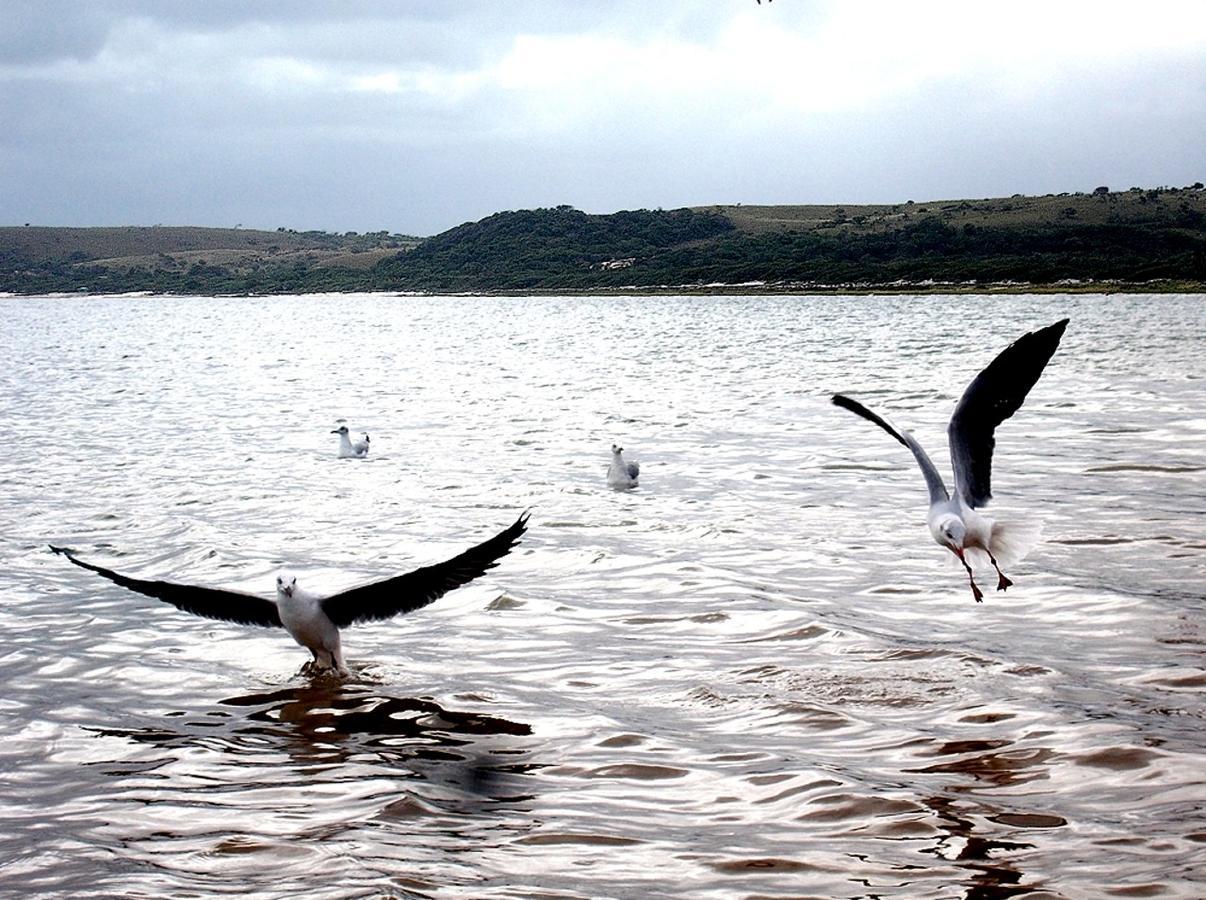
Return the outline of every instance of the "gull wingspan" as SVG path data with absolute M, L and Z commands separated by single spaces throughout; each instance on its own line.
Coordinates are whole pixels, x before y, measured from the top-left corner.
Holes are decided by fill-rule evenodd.
M 1043 329 L 1025 334 L 1002 351 L 970 384 L 962 396 L 948 425 L 948 438 L 957 491 L 971 508 L 983 506 L 991 499 L 991 469 L 995 440 L 995 428 L 1015 413 L 1021 406 L 1056 350 L 1069 320 L 1064 319 Z
M 71 550 L 50 545 L 53 552 L 64 556 L 75 565 L 94 572 L 127 589 L 162 600 L 180 609 L 206 618 L 264 627 L 283 627 L 275 603 L 254 595 L 217 589 L 135 579 L 76 558 Z
M 348 590 L 324 599 L 321 604 L 324 612 L 335 625 L 342 628 L 355 623 L 385 619 L 424 607 L 450 591 L 468 583 L 497 565 L 498 561 L 512 549 L 526 530 L 529 513 L 524 513 L 508 528 L 494 537 L 448 560 L 395 577 Z
M 886 420 L 859 403 L 843 395 L 835 394 L 832 398 L 833 404 L 850 411 L 876 424 L 909 449 L 913 454 L 921 470 L 926 482 L 931 504 L 950 498 L 940 474 L 920 444 L 908 433 L 898 430 Z

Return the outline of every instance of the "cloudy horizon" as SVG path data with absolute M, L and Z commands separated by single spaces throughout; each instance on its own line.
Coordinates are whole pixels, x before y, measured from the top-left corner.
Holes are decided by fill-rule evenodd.
M 150 0 L 103 0 L 85 5 L 8 0 L 0 15 L 0 224 L 77 225 L 163 224 L 399 232 L 426 235 L 503 210 L 569 204 L 589 212 L 722 204 L 878 203 L 1189 184 L 1203 179 L 1202 148 L 1206 133 L 1206 4 L 1176 0 L 1128 3 L 805 2 L 801 0 L 585 4 L 549 2 L 157 3 Z

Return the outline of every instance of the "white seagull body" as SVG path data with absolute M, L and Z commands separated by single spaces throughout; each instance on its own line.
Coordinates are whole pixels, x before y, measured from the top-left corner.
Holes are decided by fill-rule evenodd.
M 613 444 L 611 448 L 612 458 L 607 474 L 607 482 L 610 487 L 616 490 L 626 490 L 638 486 L 638 479 L 640 467 L 638 462 L 626 462 L 623 457 L 623 448 Z
M 936 467 L 912 435 L 901 430 L 857 402 L 840 394 L 833 395 L 832 402 L 878 425 L 911 450 L 926 480 L 930 501 L 927 523 L 935 541 L 956 555 L 967 572 L 974 599 L 979 603 L 983 597 L 964 552 L 972 549 L 986 553 L 998 575 L 997 590 L 1005 590 L 1013 583 L 1001 571 L 997 557 L 1009 544 L 1009 529 L 976 511 L 991 499 L 991 470 L 995 428 L 1019 409 L 1055 352 L 1069 320 L 1064 319 L 1048 327 L 1024 335 L 999 354 L 966 388 L 948 424 L 948 439 L 956 491 L 951 498 Z
M 298 588 L 296 576 L 283 572 L 276 578 L 276 598 L 272 601 L 247 593 L 132 578 L 80 560 L 69 549 L 50 547 L 76 565 L 99 574 L 124 588 L 168 602 L 179 609 L 208 618 L 262 627 L 283 627 L 298 644 L 312 651 L 314 666 L 346 673 L 340 638 L 340 629 L 356 623 L 385 619 L 424 607 L 453 589 L 467 584 L 495 566 L 512 549 L 526 531 L 527 512 L 511 526 L 494 537 L 446 561 L 323 598 Z
M 362 458 L 367 457 L 370 446 L 370 438 L 367 433 L 360 439 L 353 442 L 350 438 L 348 429 L 346 425 L 342 425 L 330 433 L 339 435 L 339 449 L 338 454 L 339 458 Z

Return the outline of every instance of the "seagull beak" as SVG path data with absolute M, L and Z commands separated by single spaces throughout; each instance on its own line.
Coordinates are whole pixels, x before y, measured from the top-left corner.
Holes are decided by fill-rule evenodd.
M 292 597 L 294 592 L 294 588 L 293 584 L 282 588 L 282 592 L 288 597 Z
M 959 547 L 952 547 L 952 553 L 953 551 L 962 562 L 964 559 L 964 552 L 963 548 Z

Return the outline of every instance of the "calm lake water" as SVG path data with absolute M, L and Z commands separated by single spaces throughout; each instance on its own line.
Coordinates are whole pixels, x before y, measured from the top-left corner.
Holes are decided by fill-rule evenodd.
M 991 898 L 1203 897 L 1206 887 L 1206 300 L 1188 296 L 473 298 L 312 296 L 259 299 L 130 297 L 0 298 L 0 420 L 6 444 L 0 467 L 0 890 L 13 894 L 401 896 Z M 1009 572 L 1017 586 L 973 604 L 961 569 L 927 535 L 924 484 L 907 450 L 827 399 L 846 390 L 913 430 L 945 471 L 945 422 L 968 380 L 1015 337 L 1068 315 L 1072 320 L 1062 346 L 1020 413 L 998 430 L 994 512 L 1040 512 L 1046 540 Z M 262 592 L 286 563 L 310 589 L 331 591 L 445 558 L 503 528 L 530 506 L 530 535 L 495 571 L 416 614 L 344 632 L 352 678 L 310 680 L 298 672 L 308 655 L 284 634 L 197 619 L 71 566 L 45 549 L 52 542 L 130 574 Z M 613 440 L 643 465 L 639 490 L 613 493 L 603 481 Z M 335 458 L 338 421 L 373 437 L 368 461 Z

